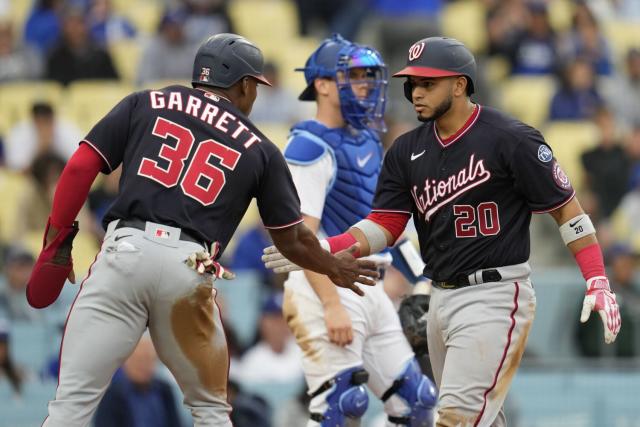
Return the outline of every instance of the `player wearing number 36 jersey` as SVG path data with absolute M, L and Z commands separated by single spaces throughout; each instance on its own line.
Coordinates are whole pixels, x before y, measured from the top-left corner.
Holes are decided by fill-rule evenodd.
M 32 306 L 43 309 L 57 298 L 67 276 L 72 277 L 71 244 L 78 227 L 74 220 L 86 198 L 93 180 L 100 171 L 107 174 L 122 165 L 119 194 L 103 220 L 106 231 L 102 247 L 70 310 L 61 347 L 59 385 L 44 425 L 48 427 L 86 427 L 115 370 L 131 353 L 147 326 L 159 356 L 177 379 L 196 426 L 231 426 L 226 392 L 229 361 L 224 333 L 215 299 L 213 280 L 233 276 L 216 262 L 234 232 L 252 198 L 256 198 L 261 217 L 280 250 L 312 270 L 328 275 L 335 284 L 364 294 L 354 283 L 374 285 L 375 263 L 355 260 L 348 251 L 336 256 L 322 250 L 314 234 L 303 225 L 297 193 L 282 153 L 248 119 L 259 83 L 270 84 L 262 75 L 263 61 L 261 51 L 248 40 L 233 34 L 219 34 L 202 43 L 194 61 L 192 88 L 172 86 L 159 90 L 138 92 L 127 97 L 95 125 L 63 171 L 54 199 L 43 248 L 28 284 L 27 299 Z
M 538 131 L 494 109 L 471 102 L 476 72 L 474 58 L 463 44 L 454 39 L 434 37 L 418 41 L 409 48 L 407 66 L 393 76 L 406 78 L 405 95 L 413 104 L 421 126 L 398 138 L 385 156 L 374 199 L 372 213 L 343 234 L 326 239 L 333 252 L 359 241 L 362 256 L 378 251 L 396 241 L 411 216 L 417 229 L 422 257 L 426 265 L 424 275 L 432 279 L 433 284 L 427 321 L 428 350 L 436 383 L 439 389 L 436 427 L 502 427 L 506 425 L 502 405 L 522 356 L 535 312 L 536 300 L 529 276 L 529 225 L 532 213 L 549 213 L 557 222 L 564 241 L 574 255 L 586 281 L 586 288 L 581 320 L 586 321 L 591 311 L 597 311 L 603 321 L 605 342 L 613 342 L 620 328 L 620 318 L 615 296 L 610 290 L 594 228 L 578 202 L 569 180 Z

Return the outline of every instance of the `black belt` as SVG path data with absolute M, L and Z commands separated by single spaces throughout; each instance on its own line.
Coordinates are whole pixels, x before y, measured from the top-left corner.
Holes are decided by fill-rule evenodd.
M 435 286 L 441 289 L 455 289 L 483 283 L 493 282 L 497 282 L 501 281 L 502 277 L 499 271 L 495 269 L 482 270 L 479 279 L 481 280 L 476 279 L 476 283 L 471 283 L 469 280 L 468 274 L 460 274 L 450 279 L 442 281 L 432 281 L 433 286 Z
M 144 231 L 146 230 L 146 221 L 133 218 L 135 219 L 120 219 L 114 229 L 127 228 L 133 228 Z M 204 241 L 189 234 L 181 229 L 180 232 L 179 240 L 191 242 L 203 245 L 208 249 L 210 246 Z

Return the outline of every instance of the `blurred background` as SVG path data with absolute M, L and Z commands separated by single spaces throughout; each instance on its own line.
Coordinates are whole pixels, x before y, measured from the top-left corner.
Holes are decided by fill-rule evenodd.
M 511 427 L 640 427 L 640 277 L 637 270 L 640 247 L 640 195 L 640 0 L 76 0 L 0 0 L 0 427 L 39 427 L 56 387 L 59 343 L 67 313 L 78 287 L 68 283 L 58 303 L 40 312 L 29 308 L 23 293 L 41 241 L 59 173 L 83 136 L 114 104 L 131 91 L 189 82 L 194 52 L 205 37 L 220 32 L 238 32 L 262 48 L 273 88 L 261 86 L 251 117 L 277 145 L 284 148 L 290 124 L 313 115 L 313 106 L 297 102 L 297 94 L 305 87 L 303 76 L 292 69 L 302 66 L 319 41 L 333 32 L 379 49 L 393 73 L 403 66 L 407 49 L 416 39 L 444 34 L 462 40 L 476 55 L 479 67 L 476 102 L 501 108 L 541 130 L 565 169 L 597 228 L 604 249 L 608 272 L 622 310 L 623 326 L 615 345 L 604 347 L 600 321 L 594 317 L 584 326 L 577 322 L 585 285 L 550 216 L 534 217 L 531 231 L 533 279 L 538 298 L 537 314 L 524 357 L 506 404 Z M 281 315 L 281 291 L 284 278 L 265 271 L 259 258 L 269 239 L 253 206 L 224 255 L 224 262 L 239 274 L 235 282 L 217 282 L 232 361 L 230 389 L 234 426 L 299 427 L 307 422 L 304 384 L 298 350 Z M 125 426 L 127 398 L 126 384 L 136 384 L 161 399 L 163 416 L 171 426 L 190 426 L 190 417 L 181 405 L 181 393 L 157 358 L 148 338 L 144 338 L 132 356 L 117 374 L 98 411 L 96 426 Z M 98 180 L 80 217 L 81 231 L 74 246 L 76 277 L 84 276 L 99 247 L 103 232 L 99 222 L 117 192 L 119 171 Z M 390 81 L 385 146 L 418 123 L 402 94 L 401 81 Z M 412 288 L 393 270 L 385 276 L 385 288 L 396 303 Z M 381 406 L 373 401 L 363 426 L 381 426 Z

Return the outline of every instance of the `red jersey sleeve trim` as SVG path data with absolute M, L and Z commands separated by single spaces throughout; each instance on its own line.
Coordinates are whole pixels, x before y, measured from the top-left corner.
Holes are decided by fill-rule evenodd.
M 89 141 L 85 139 L 80 142 L 81 143 L 85 143 L 98 153 L 102 158 L 105 163 L 108 167 L 111 172 L 113 172 L 113 169 L 109 162 L 102 152 L 95 145 Z
M 410 214 L 405 213 L 389 212 L 379 213 L 381 212 L 372 212 L 365 218 L 381 226 L 391 233 L 394 239 L 394 244 L 405 230 Z
M 265 228 L 270 229 L 282 229 L 287 228 L 292 226 L 303 222 L 305 218 L 301 218 L 297 220 L 288 224 L 275 226 L 270 226 L 264 225 Z
M 570 196 L 565 200 L 561 203 L 553 207 L 546 209 L 542 210 L 532 211 L 532 213 L 537 214 L 541 214 L 550 212 L 560 208 L 569 203 L 575 196 L 575 189 Z

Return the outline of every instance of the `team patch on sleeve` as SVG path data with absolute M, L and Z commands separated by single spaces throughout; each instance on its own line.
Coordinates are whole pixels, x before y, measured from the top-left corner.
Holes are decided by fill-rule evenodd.
M 537 155 L 539 160 L 544 163 L 547 163 L 553 159 L 553 155 L 552 151 L 548 146 L 544 145 L 540 145 L 538 149 L 538 151 Z
M 554 162 L 553 167 L 553 177 L 555 182 L 557 186 L 563 189 L 570 189 L 571 185 L 570 181 L 568 177 L 561 167 L 558 162 Z

